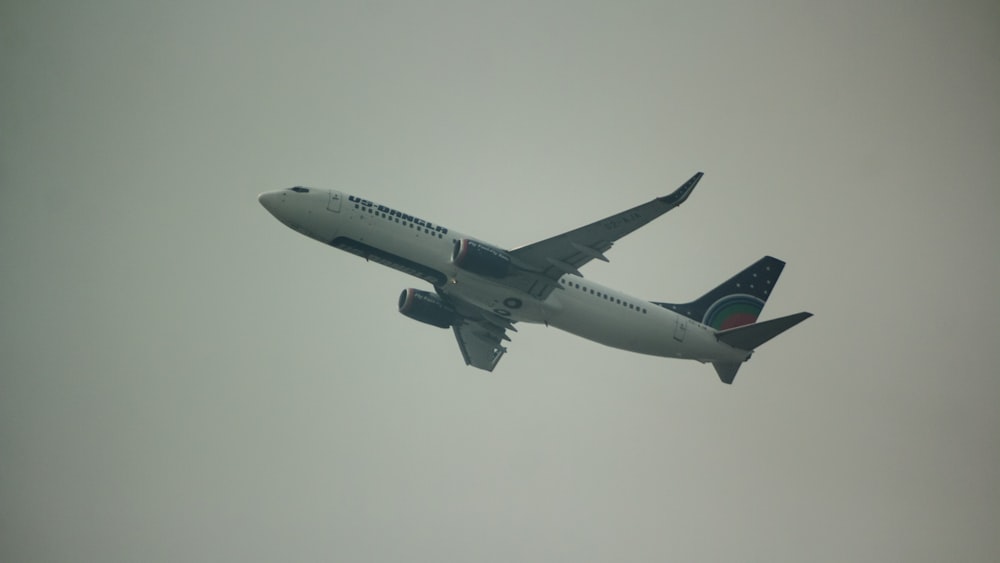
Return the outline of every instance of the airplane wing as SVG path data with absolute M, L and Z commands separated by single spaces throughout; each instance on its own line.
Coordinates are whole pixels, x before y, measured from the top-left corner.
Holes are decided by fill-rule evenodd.
M 505 335 L 496 333 L 495 328 L 486 323 L 469 320 L 465 320 L 453 326 L 453 328 L 460 350 L 467 365 L 491 372 L 507 350 L 500 343 Z
M 511 340 L 506 334 L 506 330 L 517 331 L 511 321 L 456 297 L 448 295 L 439 289 L 438 295 L 453 308 L 460 318 L 452 327 L 460 350 L 467 365 L 491 372 L 507 350 L 501 342 Z
M 579 268 L 594 259 L 609 261 L 603 254 L 618 240 L 645 225 L 684 202 L 704 175 L 699 171 L 673 193 L 557 236 L 511 250 L 509 254 L 520 271 L 505 282 L 540 298 L 545 298 L 558 284 L 558 279 L 565 274 L 570 273 L 581 276 Z

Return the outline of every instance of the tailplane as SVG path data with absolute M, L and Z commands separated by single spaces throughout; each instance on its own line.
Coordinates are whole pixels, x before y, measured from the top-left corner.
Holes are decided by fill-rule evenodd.
M 736 374 L 743 362 L 714 362 L 713 365 L 721 381 L 727 384 L 732 384 Z
M 736 348 L 750 352 L 780 334 L 812 316 L 808 311 L 795 314 L 771 320 L 724 330 L 716 333 L 716 338 L 720 341 Z M 727 384 L 732 384 L 742 362 L 712 362 L 714 367 L 721 381 Z
M 716 338 L 720 341 L 742 350 L 751 351 L 813 315 L 807 312 L 802 312 L 792 315 L 744 326 L 721 331 L 716 333 Z

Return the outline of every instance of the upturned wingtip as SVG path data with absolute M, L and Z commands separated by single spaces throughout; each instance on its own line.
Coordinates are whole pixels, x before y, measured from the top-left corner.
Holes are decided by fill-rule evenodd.
M 704 174 L 704 173 L 700 171 L 695 174 L 679 188 L 669 195 L 660 198 L 661 202 L 674 206 L 681 205 L 689 196 Z

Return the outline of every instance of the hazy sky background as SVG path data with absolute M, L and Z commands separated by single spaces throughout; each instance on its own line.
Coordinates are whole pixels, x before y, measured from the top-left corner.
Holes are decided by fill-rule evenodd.
M 7 561 L 989 561 L 1000 559 L 1000 375 L 995 352 L 1000 340 L 1000 189 L 1000 6 L 995 2 L 323 2 L 13 2 L 0 4 L 0 560 Z M 507 247 L 533 242 L 670 192 L 699 169 L 707 175 L 685 205 L 621 242 L 584 275 L 648 299 L 692 299 L 766 253 L 789 262 L 765 318 L 809 310 L 817 316 L 761 348 L 728 388 L 709 366 L 629 354 L 538 326 L 523 326 L 493 375 L 465 367 L 451 333 L 405 319 L 395 311 L 399 290 L 426 284 L 304 238 L 274 220 L 255 200 L 259 192 L 301 184 L 348 190 Z

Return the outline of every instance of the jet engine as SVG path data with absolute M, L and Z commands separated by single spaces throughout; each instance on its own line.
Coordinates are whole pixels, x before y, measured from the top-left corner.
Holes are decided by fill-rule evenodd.
M 455 242 L 452 258 L 453 263 L 464 270 L 487 277 L 500 278 L 504 277 L 511 271 L 511 258 L 506 251 L 469 239 L 462 239 Z
M 450 328 L 455 321 L 456 313 L 437 295 L 430 292 L 409 288 L 402 291 L 399 297 L 399 312 L 410 318 L 424 323 L 442 328 Z

